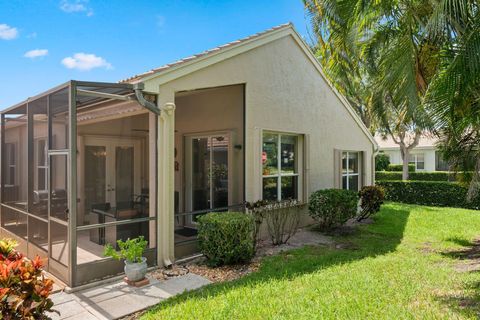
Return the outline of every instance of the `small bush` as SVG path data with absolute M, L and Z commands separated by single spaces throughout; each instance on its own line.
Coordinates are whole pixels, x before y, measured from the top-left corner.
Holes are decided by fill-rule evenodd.
M 356 216 L 358 201 L 358 194 L 354 191 L 338 189 L 326 189 L 317 191 L 311 194 L 309 201 L 309 213 L 312 218 L 319 222 L 321 229 L 329 229 L 343 224 L 348 220 Z
M 376 155 L 375 160 L 375 170 L 378 171 L 382 171 L 386 170 L 389 165 L 390 165 L 390 161 L 389 156 L 384 153 L 380 153 Z
M 409 181 L 449 181 L 453 179 L 453 174 L 449 172 L 439 171 L 433 172 L 413 172 L 409 173 Z M 402 181 L 402 172 L 398 172 L 376 171 L 375 176 L 376 180 L 381 181 Z
M 278 245 L 286 243 L 297 231 L 300 221 L 300 216 L 305 206 L 305 205 L 297 200 L 269 201 L 261 200 L 252 204 L 247 203 L 248 212 L 253 215 L 256 223 L 255 240 L 258 240 L 259 228 L 264 221 L 267 225 L 267 229 L 273 245 Z
M 132 239 L 128 239 L 124 241 L 120 239 L 116 241 L 119 249 L 118 253 L 111 244 L 107 244 L 104 249 L 104 256 L 111 257 L 117 260 L 123 259 L 131 263 L 138 263 L 142 262 L 143 253 L 147 247 L 148 243 L 143 236 Z
M 252 216 L 239 212 L 215 212 L 201 216 L 198 220 L 198 235 L 200 250 L 207 257 L 209 265 L 216 266 L 226 264 L 232 264 L 249 261 L 253 257 L 255 252 L 254 239 L 254 221 Z
M 480 196 L 470 202 L 467 202 L 466 197 L 468 188 L 464 185 L 454 182 L 415 181 L 378 181 L 377 185 L 382 187 L 385 192 L 385 199 L 388 200 L 413 204 L 437 206 L 441 206 L 465 208 L 478 209 L 480 208 Z
M 384 199 L 384 192 L 382 188 L 378 186 L 363 186 L 359 192 L 360 202 L 361 211 L 357 217 L 357 221 L 363 220 L 371 216 L 379 211 Z
M 14 249 L 16 243 L 8 239 L 0 240 L 0 304 L 2 319 L 49 319 L 45 312 L 55 312 L 52 310 L 53 302 L 49 297 L 53 288 L 53 281 L 45 278 L 41 271 L 42 264 L 38 256 L 32 261 L 28 259 Z
M 401 172 L 403 171 L 403 165 L 401 164 L 389 164 L 386 169 L 386 171 Z M 413 164 L 408 164 L 408 171 L 411 172 L 415 172 L 415 165 Z

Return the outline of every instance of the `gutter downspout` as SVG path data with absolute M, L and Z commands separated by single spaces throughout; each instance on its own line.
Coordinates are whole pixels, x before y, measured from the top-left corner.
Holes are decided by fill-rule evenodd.
M 144 95 L 143 94 L 144 87 L 144 83 L 140 82 L 133 85 L 133 89 L 135 93 L 135 96 L 140 105 L 141 105 L 158 116 L 160 115 L 161 111 L 161 109 L 155 104 L 145 99 Z
M 375 159 L 378 154 L 380 150 L 379 151 L 379 146 L 376 142 L 373 147 L 372 160 L 372 185 L 375 185 Z
M 161 108 L 154 103 L 146 100 L 143 94 L 144 87 L 144 83 L 140 82 L 133 85 L 133 89 L 138 103 L 153 113 L 157 115 L 159 125 L 161 122 L 161 111 L 170 116 L 176 106 L 168 104 L 163 108 Z M 168 254 L 164 253 L 169 251 L 168 245 L 168 241 L 162 241 L 163 251 L 164 252 L 162 261 L 165 267 L 169 267 L 173 265 L 170 259 Z M 161 143 L 158 135 L 160 131 L 158 129 L 157 136 L 157 158 L 158 156 L 158 147 Z M 159 207 L 159 199 L 157 199 L 157 211 Z M 158 177 L 158 170 L 164 168 L 157 168 L 157 179 Z M 157 227 L 157 239 L 159 231 Z M 157 246 L 159 245 L 157 241 Z M 157 192 L 158 194 L 158 187 Z M 158 220 L 158 213 L 157 218 Z

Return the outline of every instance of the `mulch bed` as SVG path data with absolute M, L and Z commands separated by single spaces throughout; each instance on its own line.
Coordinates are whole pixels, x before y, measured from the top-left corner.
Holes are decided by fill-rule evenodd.
M 228 265 L 230 266 L 211 267 L 204 263 L 206 261 L 191 262 L 185 265 L 174 265 L 170 268 L 162 268 L 154 270 L 148 273 L 147 276 L 152 277 L 158 280 L 163 281 L 176 277 L 184 275 L 190 272 L 204 277 L 213 282 L 222 282 L 235 280 L 258 270 L 260 264 L 260 260 L 258 258 L 248 264 Z
M 255 259 L 255 260 L 247 264 L 243 264 L 226 266 L 214 267 L 210 267 L 205 264 L 190 264 L 186 266 L 189 271 L 193 273 L 204 277 L 208 279 L 213 282 L 222 282 L 235 280 L 258 270 L 260 265 L 259 259 Z

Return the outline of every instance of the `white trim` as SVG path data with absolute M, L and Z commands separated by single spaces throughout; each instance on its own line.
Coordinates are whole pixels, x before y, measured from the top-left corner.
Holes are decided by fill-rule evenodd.
M 412 162 L 415 166 L 415 170 L 418 171 L 425 171 L 425 154 L 423 153 L 410 153 L 409 155 L 410 157 L 414 157 L 413 161 L 410 161 L 410 159 L 408 159 L 408 163 L 411 164 Z M 423 168 L 418 168 L 418 164 L 419 162 L 423 162 Z M 420 154 L 423 158 L 423 161 L 418 161 L 418 157 Z
M 362 165 L 360 157 L 361 151 L 347 151 L 343 150 L 341 156 L 340 161 L 341 159 L 341 187 L 343 190 L 343 177 L 346 177 L 346 188 L 347 190 L 351 190 L 349 184 L 349 177 L 356 176 L 360 177 L 359 178 L 357 183 L 358 185 L 356 190 L 360 190 L 361 182 L 361 171 Z M 349 157 L 350 153 L 356 153 L 357 155 L 357 172 L 351 173 L 348 170 L 350 159 Z M 347 161 L 346 165 L 347 169 L 345 173 L 343 171 L 343 154 L 346 154 L 346 161 Z
M 134 149 L 134 186 L 133 184 L 134 194 L 139 194 L 141 190 L 142 165 L 141 158 L 145 155 L 142 151 L 141 144 L 142 139 L 133 137 L 107 136 L 83 135 L 83 147 L 80 158 L 81 166 L 85 167 L 85 150 L 87 146 L 100 146 L 104 147 L 107 155 L 106 161 L 105 184 L 106 189 L 105 192 L 106 197 L 105 202 L 110 202 L 112 206 L 116 206 L 117 201 L 116 196 L 116 191 L 117 187 L 116 180 L 116 148 L 120 146 L 133 147 Z M 80 199 L 85 197 L 84 189 L 79 191 Z
M 304 149 L 304 134 L 298 133 L 292 133 L 279 131 L 261 130 L 261 147 L 260 154 L 263 154 L 263 145 L 264 141 L 263 138 L 264 134 L 271 134 L 277 136 L 277 173 L 265 175 L 263 173 L 263 164 L 260 165 L 261 171 L 260 177 L 261 189 L 261 199 L 263 199 L 263 183 L 264 179 L 273 178 L 277 178 L 277 200 L 282 200 L 281 195 L 282 188 L 281 187 L 281 179 L 284 177 L 297 177 L 297 185 L 296 187 L 297 199 L 303 199 L 303 175 Z M 289 136 L 296 137 L 295 152 L 295 172 L 291 173 L 282 173 L 281 169 L 282 165 L 281 160 L 281 136 Z

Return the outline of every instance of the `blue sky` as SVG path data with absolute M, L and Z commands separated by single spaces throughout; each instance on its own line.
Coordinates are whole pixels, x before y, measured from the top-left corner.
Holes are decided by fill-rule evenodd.
M 270 1 L 248 0 L 214 1 L 159 0 L 155 1 L 87 0 L 0 0 L 0 110 L 71 79 L 114 82 L 127 77 L 251 34 L 288 22 L 293 22 L 299 33 L 308 40 L 308 23 L 301 0 L 282 0 Z

